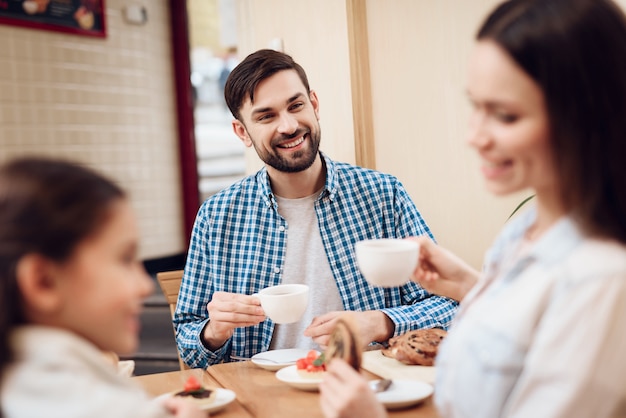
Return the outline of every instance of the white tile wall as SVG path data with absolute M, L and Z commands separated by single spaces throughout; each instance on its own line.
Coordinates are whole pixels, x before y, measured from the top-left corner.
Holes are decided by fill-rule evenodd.
M 103 39 L 25 28 L 0 25 L 0 162 L 12 157 L 35 153 L 77 159 L 116 179 L 129 193 L 138 215 L 142 236 L 141 258 L 148 259 L 180 253 L 185 249 L 182 215 L 182 203 L 178 154 L 168 0 L 151 0 L 145 3 L 149 22 L 141 26 L 125 23 L 122 13 L 126 0 L 106 0 L 107 37 Z

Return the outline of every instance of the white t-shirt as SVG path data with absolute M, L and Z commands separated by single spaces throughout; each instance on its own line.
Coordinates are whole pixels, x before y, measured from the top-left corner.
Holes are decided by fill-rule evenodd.
M 310 196 L 296 199 L 288 199 L 277 196 L 278 212 L 287 221 L 287 244 L 285 261 L 282 279 L 283 284 L 299 283 L 309 285 L 309 303 L 302 319 L 298 323 L 276 325 L 274 331 L 270 349 L 291 348 L 318 348 L 312 339 L 303 335 L 304 331 L 310 324 L 314 317 L 332 311 L 340 311 L 344 309 L 335 280 L 332 274 L 321 237 L 314 206 L 321 191 Z

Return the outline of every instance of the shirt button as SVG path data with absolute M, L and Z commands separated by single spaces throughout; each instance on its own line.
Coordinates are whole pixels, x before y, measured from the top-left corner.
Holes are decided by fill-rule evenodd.
M 275 267 L 274 272 L 276 274 L 280 273 L 281 269 L 279 267 Z
M 281 232 L 285 230 L 285 227 L 282 225 L 280 225 L 278 229 L 280 230 L 278 231 L 282 231 Z

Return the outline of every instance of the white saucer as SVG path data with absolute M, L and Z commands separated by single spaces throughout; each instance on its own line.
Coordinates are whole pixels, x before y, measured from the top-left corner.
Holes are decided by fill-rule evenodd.
M 427 383 L 418 380 L 398 379 L 393 379 L 393 382 L 389 389 L 383 392 L 377 393 L 376 396 L 379 401 L 384 404 L 387 409 L 396 409 L 405 408 L 417 404 L 425 399 L 433 393 L 433 386 Z
M 298 359 L 306 357 L 307 353 L 311 350 L 307 349 L 281 349 L 279 350 L 272 350 L 259 353 L 251 357 L 251 362 L 256 365 L 266 370 L 275 371 L 291 365 L 294 365 Z
M 227 389 L 219 388 L 212 388 L 210 389 L 216 391 L 216 397 L 210 402 L 205 404 L 201 403 L 195 403 L 201 410 L 209 412 L 215 412 L 220 410 L 224 408 L 231 403 L 236 399 L 236 394 L 232 391 Z M 159 403 L 162 399 L 173 396 L 177 391 L 163 394 L 153 399 Z
M 280 380 L 286 383 L 295 388 L 307 391 L 315 391 L 319 390 L 319 385 L 323 379 L 322 377 L 318 378 L 303 378 L 297 373 L 297 369 L 295 365 L 294 365 L 283 368 L 276 372 L 276 377 Z

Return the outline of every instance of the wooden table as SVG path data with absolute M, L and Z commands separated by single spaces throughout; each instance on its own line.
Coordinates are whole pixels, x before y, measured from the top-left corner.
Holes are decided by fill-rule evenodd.
M 199 369 L 164 373 L 135 377 L 138 382 L 143 385 L 150 394 L 157 395 L 180 388 L 189 375 L 194 374 L 206 385 L 227 388 L 234 391 L 237 397 L 236 401 L 229 405 L 222 411 L 218 413 L 220 418 L 241 417 L 266 418 L 292 418 L 300 416 L 310 418 L 323 418 L 319 402 L 319 392 L 307 392 L 293 388 L 275 377 L 275 373 L 260 368 L 254 365 L 249 361 L 242 362 L 224 363 L 209 367 L 205 372 Z M 423 402 L 413 407 L 401 410 L 389 411 L 390 418 L 439 418 L 432 401 L 432 396 Z M 373 379 L 378 377 L 364 370 L 366 376 Z

